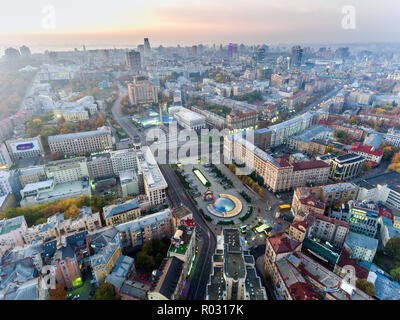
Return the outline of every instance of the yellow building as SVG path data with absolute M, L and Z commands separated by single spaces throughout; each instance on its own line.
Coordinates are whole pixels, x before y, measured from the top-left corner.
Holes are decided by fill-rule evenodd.
M 128 222 L 137 219 L 141 214 L 139 203 L 138 199 L 133 199 L 119 205 L 111 205 L 103 208 L 103 216 L 107 226 L 111 226 L 120 224 Z

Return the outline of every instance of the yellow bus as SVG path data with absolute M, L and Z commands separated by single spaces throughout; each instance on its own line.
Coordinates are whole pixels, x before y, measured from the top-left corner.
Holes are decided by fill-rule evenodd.
M 282 210 L 291 209 L 291 205 L 287 204 L 288 205 L 281 205 L 280 208 Z

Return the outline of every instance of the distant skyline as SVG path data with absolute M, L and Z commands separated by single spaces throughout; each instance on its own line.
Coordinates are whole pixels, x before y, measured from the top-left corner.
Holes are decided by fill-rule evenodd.
M 144 1 L 108 0 L 68 0 L 16 0 L 2 5 L 0 12 L 0 44 L 14 46 L 25 44 L 29 46 L 85 45 L 90 46 L 103 44 L 119 46 L 124 45 L 136 46 L 143 43 L 143 38 L 148 37 L 153 47 L 161 45 L 167 46 L 222 43 L 266 44 L 293 43 L 345 43 L 400 42 L 400 18 L 400 4 L 398 0 L 379 0 L 379 7 L 376 0 L 232 0 L 148 0 Z M 356 12 L 356 30 L 344 30 L 341 25 L 343 17 L 342 8 L 349 5 L 355 6 Z M 48 4 L 55 8 L 55 29 L 47 30 L 43 29 L 43 21 L 49 12 L 41 12 Z

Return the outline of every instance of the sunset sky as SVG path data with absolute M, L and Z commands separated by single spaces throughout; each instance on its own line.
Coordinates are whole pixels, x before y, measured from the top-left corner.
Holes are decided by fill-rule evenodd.
M 127 44 L 136 45 L 142 43 L 144 38 L 149 36 L 152 46 L 203 43 L 208 44 L 233 42 L 249 44 L 258 43 L 310 43 L 379 42 L 400 42 L 400 2 L 396 0 L 232 0 L 149 0 L 143 1 L 133 0 L 15 0 L 2 5 L 0 13 L 0 44 L 17 45 L 24 43 L 30 45 L 58 45 L 84 43 L 88 45 L 99 44 L 111 44 L 116 45 Z M 354 5 L 356 9 L 356 30 L 344 30 L 341 26 L 343 15 L 341 11 L 344 5 Z M 45 14 L 41 12 L 46 5 L 53 5 L 55 9 L 55 17 L 56 29 L 44 30 L 42 24 Z

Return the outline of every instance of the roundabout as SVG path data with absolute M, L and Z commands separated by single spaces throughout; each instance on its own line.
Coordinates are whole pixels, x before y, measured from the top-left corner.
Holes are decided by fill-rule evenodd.
M 231 218 L 236 216 L 240 214 L 243 208 L 242 202 L 236 197 L 228 194 L 220 194 L 218 199 L 214 200 L 212 204 L 207 204 L 207 210 L 212 214 L 220 218 Z

